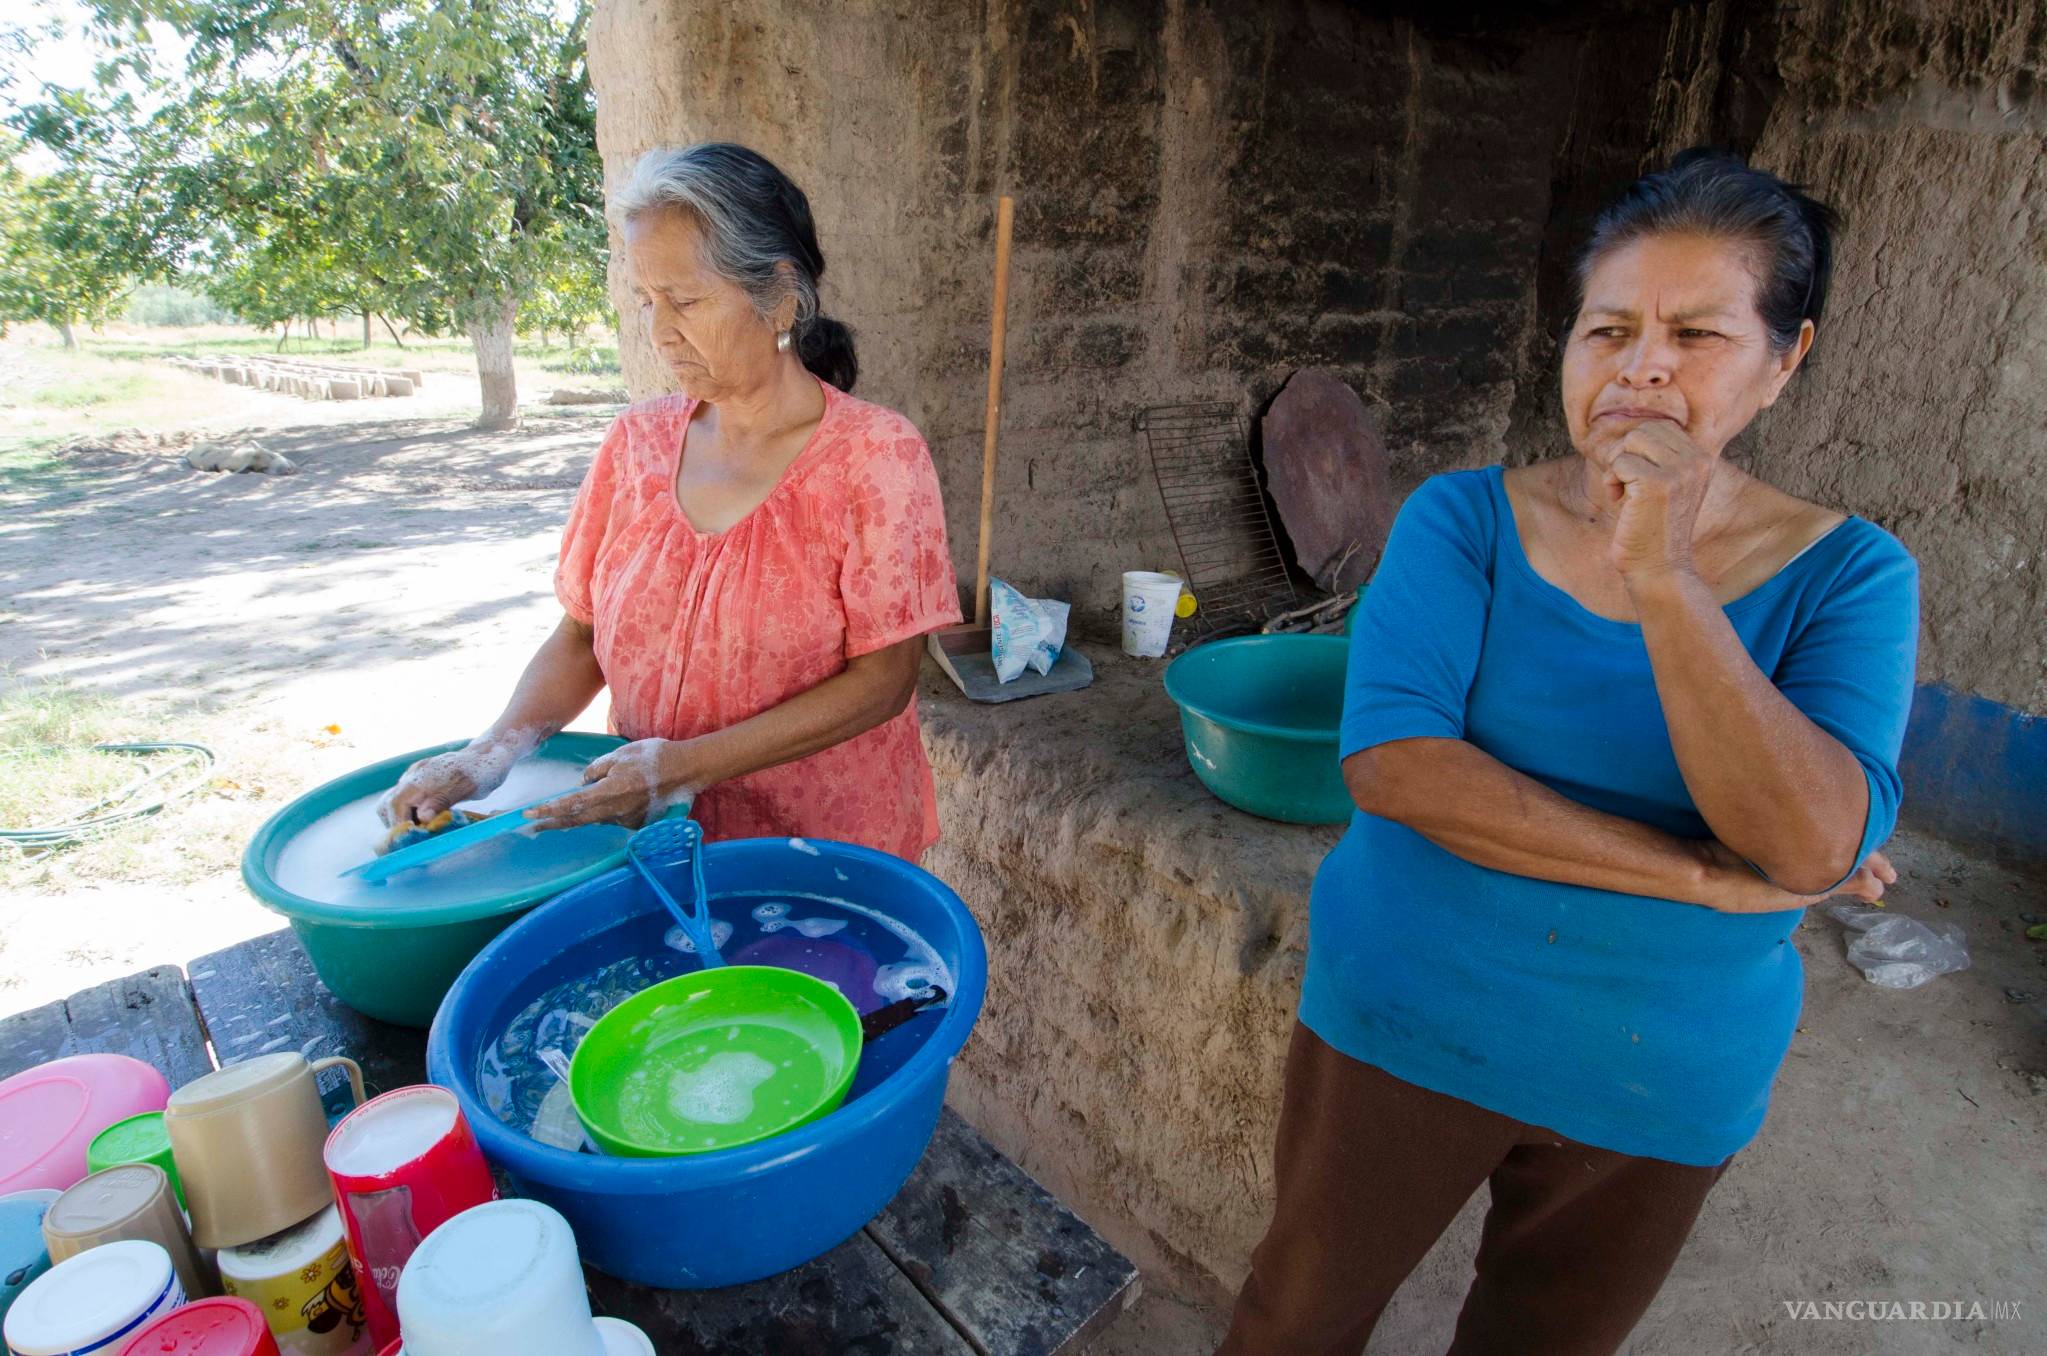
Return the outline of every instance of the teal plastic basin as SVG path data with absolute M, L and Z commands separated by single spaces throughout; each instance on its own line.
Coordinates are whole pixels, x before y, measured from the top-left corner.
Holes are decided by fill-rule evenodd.
M 1193 770 L 1209 790 L 1231 806 L 1261 817 L 1290 823 L 1333 824 L 1348 822 L 1354 808 L 1341 776 L 1338 748 L 1348 641 L 1335 635 L 1269 635 L 1215 641 L 1189 650 L 1168 666 L 1164 678 L 1167 693 L 1179 707 L 1186 751 Z
M 322 982 L 341 1002 L 370 1017 L 402 1026 L 427 1028 L 454 980 L 478 952 L 524 912 L 563 891 L 623 864 L 623 836 L 618 849 L 577 869 L 519 879 L 484 881 L 474 896 L 446 902 L 405 904 L 403 890 L 394 890 L 391 906 L 325 902 L 305 897 L 280 885 L 273 875 L 286 844 L 317 821 L 348 803 L 391 787 L 407 767 L 420 758 L 463 747 L 463 740 L 390 758 L 340 777 L 300 796 L 266 822 L 247 847 L 242 862 L 243 881 L 262 905 L 286 917 Z M 541 754 L 587 762 L 623 745 L 619 737 L 567 732 L 548 741 Z

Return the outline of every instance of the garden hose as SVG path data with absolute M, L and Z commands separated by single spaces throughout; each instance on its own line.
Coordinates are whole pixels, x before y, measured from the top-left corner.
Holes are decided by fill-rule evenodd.
M 95 744 L 92 751 L 140 757 L 160 753 L 177 753 L 181 755 L 147 771 L 65 823 L 21 829 L 0 828 L 0 844 L 11 845 L 25 852 L 44 852 L 79 843 L 129 825 L 159 813 L 173 801 L 194 792 L 205 784 L 217 758 L 214 751 L 204 745 L 178 741 Z M 189 768 L 195 773 L 188 783 L 166 792 L 158 786 L 168 777 Z M 147 794 L 153 786 L 159 788 L 153 796 Z

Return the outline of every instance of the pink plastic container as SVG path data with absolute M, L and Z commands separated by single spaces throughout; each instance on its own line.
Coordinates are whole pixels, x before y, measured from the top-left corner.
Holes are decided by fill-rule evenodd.
M 114 1122 L 166 1107 L 171 1089 L 163 1075 L 145 1062 L 114 1054 L 86 1054 L 55 1060 L 0 1081 L 0 1194 L 39 1188 L 67 1190 L 88 1175 L 87 1152 L 90 1141 Z

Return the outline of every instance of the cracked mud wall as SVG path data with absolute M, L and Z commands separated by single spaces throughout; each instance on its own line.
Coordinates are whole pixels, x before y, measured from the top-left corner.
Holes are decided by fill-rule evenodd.
M 2047 712 L 2047 252 L 2047 11 L 2039 4 L 1912 4 L 1859 2 L 1787 14 L 1776 60 L 1784 92 L 1758 138 L 1756 160 L 1815 189 L 1847 217 L 1827 326 L 1813 369 L 1755 438 L 1755 467 L 1782 486 L 1868 516 L 1896 532 L 1920 558 L 1924 592 L 1920 677 L 2032 712 Z
M 1554 333 L 1581 220 L 1617 185 L 1682 145 L 1716 140 L 1813 187 L 1848 216 L 1830 316 L 1814 364 L 1739 450 L 1772 480 L 1880 521 L 1904 537 L 1926 569 L 1922 679 L 2047 712 L 2041 555 L 2047 536 L 2047 239 L 2043 239 L 2042 8 L 1987 0 L 1858 0 L 1791 7 L 1741 0 L 1676 5 L 1533 3 L 1450 30 L 1415 6 L 1203 5 L 1182 0 L 885 5 L 868 0 L 601 1 L 591 40 L 601 144 L 613 180 L 644 147 L 721 136 L 749 142 L 781 162 L 812 196 L 828 261 L 826 308 L 859 328 L 863 395 L 906 411 L 933 442 L 962 578 L 973 565 L 995 195 L 1018 197 L 995 569 L 1028 590 L 1073 598 L 1079 617 L 1108 618 L 1121 569 L 1171 562 L 1171 542 L 1131 416 L 1145 404 L 1235 398 L 1253 410 L 1300 364 L 1336 366 L 1380 419 L 1401 490 L 1436 472 L 1555 448 Z M 1297 985 L 1306 884 L 1325 843 L 1249 833 L 1189 788 L 1166 721 L 1138 748 L 1107 675 L 1094 693 L 1030 704 L 987 724 L 925 706 L 947 837 L 927 864 L 969 899 L 1003 965 L 955 1081 L 955 1099 L 992 1138 L 1147 1265 L 1223 1286 L 1234 1280 L 1264 1218 L 1280 1056 Z M 623 357 L 636 396 L 666 386 L 628 312 Z
M 591 36 L 601 144 L 612 180 L 647 146 L 729 136 L 779 160 L 813 198 L 829 263 L 825 302 L 860 331 L 863 394 L 906 411 L 933 442 L 947 496 L 956 563 L 973 565 L 995 196 L 1019 200 L 994 567 L 1028 590 L 1071 598 L 1083 623 L 1109 619 L 1123 568 L 1172 564 L 1173 546 L 1132 415 L 1145 405 L 1223 398 L 1255 411 L 1297 365 L 1335 366 L 1382 423 L 1400 489 L 1435 471 L 1556 450 L 1553 347 L 1569 253 L 1587 212 L 1636 170 L 1695 140 L 1735 145 L 1838 202 L 1848 217 L 1835 304 L 1813 368 L 1749 441 L 1758 470 L 1898 530 L 1927 566 L 1924 677 L 2034 712 L 2047 710 L 2047 570 L 2047 462 L 2042 42 L 2047 10 L 2007 0 L 1844 0 L 1790 7 L 1747 1 L 1493 5 L 1453 25 L 1424 5 L 1295 0 L 1252 6 L 1173 0 L 1016 0 L 898 5 L 869 0 L 601 0 Z M 627 308 L 623 360 L 635 396 L 667 385 Z
M 1007 191 L 1017 202 L 994 569 L 1027 590 L 1073 600 L 1080 622 L 1112 620 L 1123 569 L 1179 565 L 1134 416 L 1147 405 L 1224 399 L 1253 412 L 1302 364 L 1333 365 L 1361 392 L 1384 428 L 1403 490 L 1433 471 L 1499 459 L 1536 332 L 1535 267 L 1556 194 L 1606 166 L 1613 156 L 1558 157 L 1586 125 L 1581 86 L 1620 106 L 1648 102 L 1669 18 L 1622 4 L 1491 7 L 1500 17 L 1449 24 L 1421 4 L 1379 10 L 1322 0 L 1246 5 L 1168 0 L 990 0 L 977 4 L 882 5 L 871 0 L 601 0 L 591 36 L 599 137 L 611 181 L 647 146 L 712 138 L 743 140 L 780 162 L 812 197 L 829 266 L 824 302 L 859 331 L 862 394 L 906 411 L 933 444 L 947 498 L 955 562 L 968 574 L 975 554 L 995 198 Z M 623 360 L 636 397 L 667 388 L 628 308 Z M 1641 99 L 1617 98 L 1607 66 L 1628 70 Z

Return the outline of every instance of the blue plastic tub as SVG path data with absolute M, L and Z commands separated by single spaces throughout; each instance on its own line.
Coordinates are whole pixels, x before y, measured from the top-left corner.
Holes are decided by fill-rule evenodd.
M 942 1106 L 951 1062 L 963 1046 L 982 1005 L 987 959 L 980 930 L 957 895 L 936 877 L 897 857 L 846 844 L 756 838 L 712 844 L 705 857 L 710 894 L 804 894 L 843 899 L 883 913 L 919 933 L 942 958 L 956 983 L 951 999 L 869 1045 L 845 1104 L 816 1122 L 758 1144 L 675 1159 L 626 1159 L 574 1153 L 541 1144 L 501 1123 L 482 1100 L 475 1077 L 479 1057 L 518 1011 L 547 989 L 615 960 L 659 947 L 670 920 L 636 875 L 624 869 L 587 882 L 529 914 L 484 948 L 453 985 L 432 1026 L 427 1054 L 430 1078 L 455 1092 L 490 1161 L 506 1172 L 515 1191 L 553 1206 L 570 1221 L 585 1261 L 619 1279 L 661 1288 L 700 1289 L 743 1283 L 787 1271 L 831 1249 L 860 1229 L 894 1197 L 924 1153 Z

